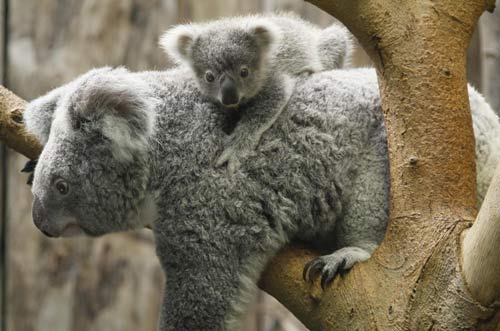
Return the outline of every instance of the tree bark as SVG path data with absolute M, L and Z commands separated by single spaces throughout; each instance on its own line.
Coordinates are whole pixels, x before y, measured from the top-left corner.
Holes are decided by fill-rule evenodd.
M 480 35 L 482 50 L 482 85 L 486 100 L 487 100 L 495 111 L 500 115 L 500 11 L 498 9 L 493 13 L 486 13 L 481 17 L 480 24 Z M 497 7 L 500 7 L 500 0 L 497 0 Z
M 480 26 L 477 26 L 472 36 L 471 41 L 468 48 L 467 55 L 467 79 L 470 84 L 475 87 L 478 91 L 482 91 L 482 54 L 480 35 Z
M 24 127 L 22 124 L 22 112 L 26 104 L 26 102 L 18 97 L 10 91 L 2 87 L 0 90 L 0 140 L 4 141 L 7 146 L 17 151 L 30 159 L 36 159 L 40 153 L 42 148 L 41 146 L 35 138 L 27 135 L 24 131 Z
M 463 243 L 463 269 L 467 284 L 471 292 L 478 301 L 485 305 L 490 305 L 500 298 L 500 265 L 499 261 L 500 243 L 500 210 L 498 207 L 498 201 L 500 201 L 500 165 L 491 183 L 476 221 L 473 227 L 465 233 Z

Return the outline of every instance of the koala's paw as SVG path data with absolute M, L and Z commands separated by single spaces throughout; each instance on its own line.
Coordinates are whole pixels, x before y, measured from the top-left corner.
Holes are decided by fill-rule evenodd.
M 225 149 L 222 153 L 217 160 L 215 164 L 216 167 L 220 167 L 227 163 L 227 168 L 230 175 L 232 175 L 240 168 L 241 164 L 241 160 L 247 157 L 250 151 L 246 150 L 248 149 L 231 146 Z
M 304 268 L 303 275 L 304 280 L 313 283 L 321 274 L 321 286 L 323 290 L 332 283 L 337 274 L 343 274 L 351 268 L 355 263 L 367 260 L 372 255 L 367 251 L 358 247 L 345 247 L 338 250 L 331 254 L 318 257 L 318 258 L 307 263 Z
M 36 160 L 31 160 L 27 161 L 27 162 L 21 171 L 21 172 L 28 173 L 29 175 L 27 180 L 27 184 L 31 186 L 33 182 L 34 178 L 34 173 L 38 159 L 34 159 Z

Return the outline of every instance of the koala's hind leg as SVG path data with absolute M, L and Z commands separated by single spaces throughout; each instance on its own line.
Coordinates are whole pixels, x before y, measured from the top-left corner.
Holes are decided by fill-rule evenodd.
M 383 239 L 388 218 L 387 201 L 389 193 L 388 174 L 388 166 L 385 160 L 377 162 L 367 162 L 367 166 L 371 166 L 371 171 L 364 171 L 353 183 L 354 190 L 351 196 L 351 200 L 346 206 L 345 215 L 336 225 L 334 241 L 339 249 L 328 255 L 321 256 L 305 265 L 303 273 L 304 280 L 315 281 L 321 274 L 321 285 L 323 289 L 332 282 L 337 274 L 341 274 L 353 267 L 355 263 L 367 260 Z M 387 180 L 379 180 L 383 177 Z

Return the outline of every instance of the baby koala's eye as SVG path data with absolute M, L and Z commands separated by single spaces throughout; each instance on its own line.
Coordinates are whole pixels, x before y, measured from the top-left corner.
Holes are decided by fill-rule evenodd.
M 249 69 L 247 67 L 243 66 L 240 70 L 240 75 L 243 79 L 244 78 L 248 77 L 249 73 Z
M 69 191 L 69 185 L 66 181 L 62 179 L 58 179 L 55 183 L 55 187 L 60 194 L 62 195 L 66 195 Z
M 205 78 L 207 82 L 212 83 L 210 82 L 214 82 L 215 78 L 215 77 L 211 71 L 207 71 L 205 74 Z

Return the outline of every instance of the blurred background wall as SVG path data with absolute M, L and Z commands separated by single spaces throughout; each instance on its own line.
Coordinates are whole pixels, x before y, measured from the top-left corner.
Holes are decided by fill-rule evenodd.
M 149 231 L 111 235 L 96 239 L 82 238 L 67 240 L 48 240 L 36 229 L 31 220 L 31 197 L 25 175 L 18 173 L 27 159 L 0 147 L 0 331 L 118 331 L 155 330 L 163 280 L 163 276 L 154 253 L 152 237 Z M 157 45 L 159 34 L 173 24 L 217 18 L 222 16 L 279 10 L 290 10 L 319 25 L 326 26 L 334 22 L 333 18 L 301 0 L 12 0 L 0 0 L 0 78 L 5 85 L 23 98 L 30 100 L 94 67 L 124 65 L 133 70 L 155 69 L 160 70 L 171 66 Z M 474 35 L 469 54 L 469 79 L 480 89 L 487 90 L 494 79 L 499 77 L 499 53 L 498 44 L 500 20 L 497 14 L 481 21 L 480 29 L 486 33 Z M 261 292 L 246 319 L 245 331 L 291 331 L 306 330 L 290 314 L 273 299 Z M 359 46 L 354 53 L 353 66 L 369 66 L 370 62 Z M 491 100 L 500 109 L 498 86 L 490 89 Z

